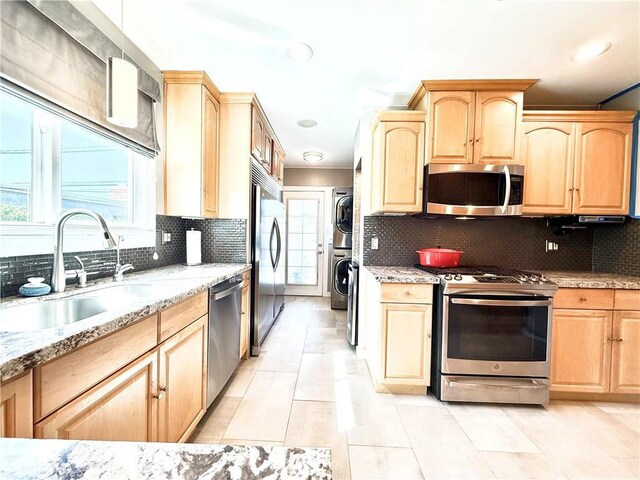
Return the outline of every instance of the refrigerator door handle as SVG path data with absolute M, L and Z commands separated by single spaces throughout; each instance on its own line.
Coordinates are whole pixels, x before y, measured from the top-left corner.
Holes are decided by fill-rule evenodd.
M 282 242 L 280 228 L 276 218 L 274 218 L 274 223 L 276 235 L 277 243 L 277 250 L 274 268 L 276 271 L 278 267 L 281 254 Z
M 274 259 L 273 250 L 273 241 L 277 228 L 277 222 L 275 218 L 273 220 L 270 236 L 269 245 L 269 251 L 273 270 L 275 271 L 276 269 L 276 259 Z

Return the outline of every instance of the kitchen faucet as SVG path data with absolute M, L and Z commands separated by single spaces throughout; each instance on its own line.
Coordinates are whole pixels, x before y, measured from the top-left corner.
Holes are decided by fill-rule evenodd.
M 127 271 L 134 269 L 134 267 L 132 264 L 128 264 L 120 265 L 120 242 L 124 240 L 124 236 L 120 235 L 119 234 L 117 242 L 117 261 L 113 278 L 114 282 L 119 282 L 123 281 L 123 274 Z
M 87 215 L 94 219 L 100 226 L 103 232 L 103 239 L 105 243 L 105 248 L 112 248 L 116 246 L 105 220 L 97 213 L 87 209 L 70 209 L 61 214 L 56 223 L 55 231 L 54 250 L 53 267 L 51 279 L 51 286 L 54 293 L 64 292 L 66 284 L 66 278 L 63 253 L 63 235 L 64 227 L 68 219 L 76 215 Z

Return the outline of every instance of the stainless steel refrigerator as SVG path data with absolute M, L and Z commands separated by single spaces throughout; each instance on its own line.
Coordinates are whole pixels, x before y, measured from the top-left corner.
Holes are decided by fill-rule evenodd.
M 285 280 L 284 258 L 285 254 L 285 205 L 269 193 L 259 185 L 254 185 L 253 200 L 253 252 L 252 256 L 253 298 L 251 338 L 252 346 L 251 355 L 259 355 L 260 347 L 278 315 L 284 306 Z

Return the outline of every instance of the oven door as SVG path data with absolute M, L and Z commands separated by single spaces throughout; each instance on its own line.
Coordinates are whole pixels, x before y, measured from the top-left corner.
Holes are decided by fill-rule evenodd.
M 435 214 L 475 216 L 509 216 L 522 214 L 524 174 L 524 167 L 520 165 L 433 164 L 425 166 L 425 176 L 423 214 Z
M 521 296 L 502 297 L 487 295 L 444 295 L 443 306 L 442 374 L 451 374 L 540 377 L 549 377 L 550 337 L 552 310 L 552 300 L 548 298 Z

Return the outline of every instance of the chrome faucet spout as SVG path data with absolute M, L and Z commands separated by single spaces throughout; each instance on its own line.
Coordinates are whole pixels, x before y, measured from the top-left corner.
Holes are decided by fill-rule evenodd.
M 54 255 L 51 282 L 52 291 L 55 293 L 63 292 L 65 288 L 65 273 L 63 253 L 63 239 L 64 227 L 68 219 L 76 215 L 86 215 L 94 219 L 100 226 L 102 230 L 105 248 L 112 248 L 117 246 L 104 218 L 97 213 L 87 209 L 72 209 L 66 211 L 57 219 L 56 223 L 54 245 Z

